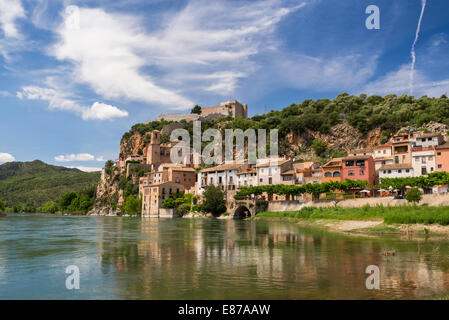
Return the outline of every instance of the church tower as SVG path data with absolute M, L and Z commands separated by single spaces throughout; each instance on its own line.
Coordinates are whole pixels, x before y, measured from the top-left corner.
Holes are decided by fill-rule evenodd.
M 160 163 L 160 131 L 156 130 L 153 130 L 150 134 L 151 141 L 150 144 L 147 149 L 147 164 L 153 165 L 156 164 Z

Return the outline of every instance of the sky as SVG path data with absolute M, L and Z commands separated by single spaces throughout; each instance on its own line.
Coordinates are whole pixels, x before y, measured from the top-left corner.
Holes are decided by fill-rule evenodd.
M 306 99 L 335 98 L 339 93 L 362 94 L 413 94 L 416 98 L 425 95 L 438 97 L 449 92 L 449 5 L 446 0 L 265 0 L 258 1 L 234 0 L 225 1 L 189 0 L 0 0 L 0 162 L 41 160 L 47 163 L 93 171 L 103 167 L 106 160 L 118 158 L 120 138 L 134 124 L 154 119 L 161 113 L 189 112 L 194 105 L 211 106 L 233 99 L 248 105 L 249 116 L 279 109 Z M 366 20 L 372 24 L 373 11 L 367 9 L 371 4 L 379 8 L 379 28 L 367 28 Z

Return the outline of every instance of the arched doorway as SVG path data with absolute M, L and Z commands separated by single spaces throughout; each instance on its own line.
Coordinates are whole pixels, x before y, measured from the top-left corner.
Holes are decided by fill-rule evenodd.
M 245 206 L 240 206 L 235 210 L 234 217 L 236 219 L 243 219 L 251 217 L 251 213 L 249 209 Z

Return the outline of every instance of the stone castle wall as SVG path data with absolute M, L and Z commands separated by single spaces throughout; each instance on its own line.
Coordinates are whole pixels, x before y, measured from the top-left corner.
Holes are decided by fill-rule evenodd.
M 222 102 L 219 106 L 207 107 L 201 109 L 201 115 L 193 114 L 183 114 L 179 113 L 167 114 L 163 114 L 159 115 L 155 120 L 160 121 L 163 119 L 167 121 L 173 121 L 178 122 L 182 120 L 186 120 L 188 122 L 213 118 L 216 118 L 222 116 L 240 117 L 247 118 L 247 104 L 242 104 L 235 100 L 229 100 L 231 101 Z

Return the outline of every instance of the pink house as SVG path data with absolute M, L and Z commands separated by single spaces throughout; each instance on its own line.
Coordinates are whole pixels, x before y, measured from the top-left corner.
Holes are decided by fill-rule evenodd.
M 356 180 L 363 180 L 367 181 L 372 185 L 376 184 L 376 180 L 375 163 L 373 158 L 370 154 L 366 156 L 352 156 L 346 157 L 341 160 L 342 168 L 342 176 L 343 180 L 347 179 Z

